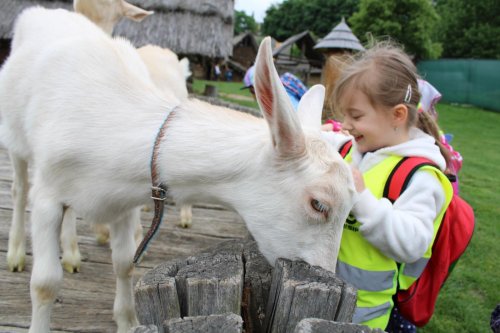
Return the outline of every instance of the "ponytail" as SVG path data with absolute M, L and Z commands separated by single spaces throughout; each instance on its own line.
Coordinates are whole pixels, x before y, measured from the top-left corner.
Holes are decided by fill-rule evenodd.
M 451 164 L 451 154 L 449 150 L 445 147 L 441 141 L 441 135 L 440 130 L 436 122 L 428 112 L 417 112 L 417 127 L 426 133 L 434 137 L 436 145 L 439 147 L 441 153 L 446 161 L 447 169 Z

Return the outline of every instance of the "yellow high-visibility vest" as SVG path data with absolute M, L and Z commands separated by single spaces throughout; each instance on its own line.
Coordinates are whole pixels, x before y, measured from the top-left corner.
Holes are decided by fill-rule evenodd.
M 443 186 L 446 197 L 446 201 L 434 222 L 434 237 L 423 257 L 411 264 L 401 264 L 398 268 L 398 263 L 392 259 L 386 256 L 364 238 L 359 231 L 360 223 L 350 214 L 346 221 L 344 227 L 336 271 L 341 278 L 355 286 L 358 290 L 357 307 L 354 315 L 353 322 L 363 324 L 373 328 L 386 328 L 393 305 L 392 297 L 396 292 L 398 285 L 400 289 L 407 289 L 419 277 L 431 255 L 433 243 L 445 212 L 451 200 L 453 193 L 452 187 L 446 176 L 433 166 L 423 166 L 418 170 L 425 170 L 438 179 Z M 391 172 L 402 157 L 398 156 L 391 156 L 375 166 L 363 174 L 365 185 L 377 199 L 382 197 L 385 184 Z M 350 163 L 350 153 L 346 159 Z

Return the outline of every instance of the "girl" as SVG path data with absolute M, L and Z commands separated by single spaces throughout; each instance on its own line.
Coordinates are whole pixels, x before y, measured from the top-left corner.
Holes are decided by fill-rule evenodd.
M 349 139 L 353 140 L 353 148 L 346 160 L 351 163 L 358 197 L 349 217 L 345 223 L 337 266 L 337 275 L 358 288 L 358 300 L 353 322 L 392 331 L 388 325 L 394 305 L 392 298 L 398 288 L 407 289 L 421 273 L 431 253 L 432 244 L 443 215 L 451 199 L 452 188 L 444 173 L 432 167 L 423 167 L 413 175 L 404 193 L 393 203 L 382 197 L 385 182 L 395 165 L 405 156 L 419 156 L 431 159 L 443 172 L 447 167 L 448 152 L 440 143 L 436 124 L 427 113 L 417 113 L 417 107 L 420 97 L 415 66 L 402 50 L 388 44 L 379 44 L 364 53 L 344 70 L 337 84 L 332 97 L 334 106 L 343 116 L 342 128 L 350 133 L 350 138 L 330 131 L 324 135 L 338 147 Z

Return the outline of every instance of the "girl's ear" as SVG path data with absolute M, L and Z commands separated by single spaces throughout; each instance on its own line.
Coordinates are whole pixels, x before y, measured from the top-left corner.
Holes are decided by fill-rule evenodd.
M 396 127 L 406 126 L 408 119 L 409 111 L 406 105 L 402 104 L 398 104 L 393 108 L 392 112 L 393 118 L 393 122 L 394 122 L 393 126 Z

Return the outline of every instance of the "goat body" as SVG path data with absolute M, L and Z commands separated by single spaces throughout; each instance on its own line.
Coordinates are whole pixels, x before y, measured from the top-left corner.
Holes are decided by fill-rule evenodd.
M 128 41 L 96 32 L 92 23 L 78 34 L 55 40 L 42 47 L 30 38 L 38 33 L 30 28 L 29 19 L 55 26 L 78 14 L 34 8 L 20 15 L 14 37 L 22 36 L 23 40 L 8 59 L 0 72 L 0 137 L 11 153 L 33 160 L 34 177 L 30 197 L 32 201 L 32 238 L 34 262 L 31 281 L 32 313 L 30 332 L 49 332 L 51 308 L 63 278 L 59 258 L 58 233 L 66 206 L 82 216 L 96 222 L 110 224 L 112 257 L 117 283 L 114 313 L 119 332 L 125 332 L 137 323 L 133 300 L 131 272 L 135 248 L 134 235 L 137 207 L 150 201 L 150 162 L 152 149 L 159 127 L 169 114 L 158 160 L 159 178 L 167 184 L 174 198 L 187 202 L 198 201 L 219 203 L 233 209 L 241 215 L 266 259 L 272 263 L 279 257 L 302 260 L 334 271 L 343 223 L 352 205 L 354 189 L 351 173 L 339 155 L 320 136 L 320 118 L 325 88 L 316 85 L 302 98 L 297 114 L 293 110 L 273 64 L 269 38 L 265 39 L 257 56 L 255 82 L 257 98 L 265 119 L 214 106 L 197 100 L 183 100 L 163 93 L 154 83 L 137 51 Z

